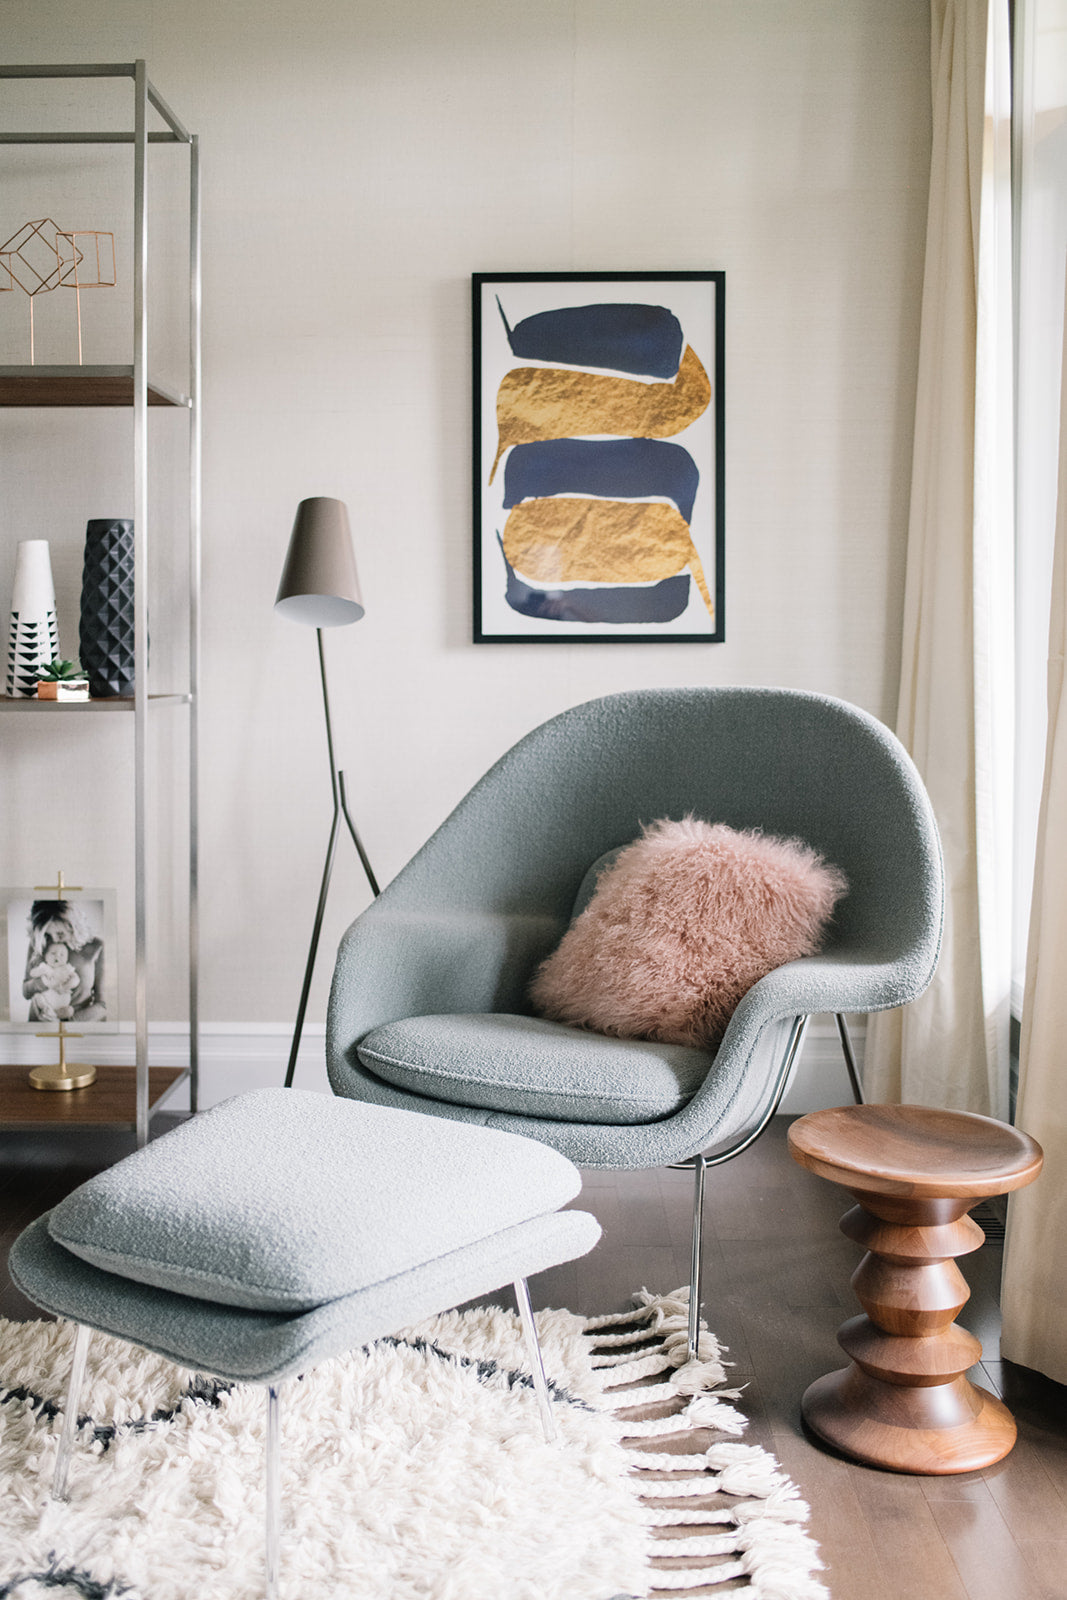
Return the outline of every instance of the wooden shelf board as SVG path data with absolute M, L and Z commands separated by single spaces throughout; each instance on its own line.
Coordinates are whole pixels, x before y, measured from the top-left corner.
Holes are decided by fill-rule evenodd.
M 0 712 L 43 712 L 49 714 L 68 712 L 133 712 L 135 704 L 133 696 L 119 696 L 81 701 L 42 701 L 35 698 L 0 696 Z M 148 699 L 151 704 L 177 705 L 190 703 L 192 697 L 187 693 L 172 694 L 149 694 Z
M 134 1128 L 136 1119 L 136 1069 L 132 1066 L 98 1065 L 96 1082 L 84 1089 L 68 1091 L 43 1091 L 34 1089 L 28 1080 L 29 1066 L 2 1064 L 0 1068 L 0 1129 L 8 1132 L 80 1127 L 91 1128 L 113 1127 Z M 153 1067 L 149 1069 L 149 1114 L 189 1069 Z
M 55 407 L 70 406 L 99 407 L 132 406 L 134 394 L 133 367 L 91 368 L 41 367 L 0 367 L 0 407 Z M 152 406 L 186 407 L 189 403 L 187 398 L 151 382 L 148 386 L 148 403 Z

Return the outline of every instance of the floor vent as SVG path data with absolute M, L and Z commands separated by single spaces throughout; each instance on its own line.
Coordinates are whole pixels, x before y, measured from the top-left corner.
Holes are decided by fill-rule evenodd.
M 985 1234 L 987 1244 L 1003 1244 L 1005 1239 L 1005 1217 L 1003 1213 L 1003 1202 L 994 1199 L 983 1201 L 972 1210 L 970 1215 L 982 1228 Z

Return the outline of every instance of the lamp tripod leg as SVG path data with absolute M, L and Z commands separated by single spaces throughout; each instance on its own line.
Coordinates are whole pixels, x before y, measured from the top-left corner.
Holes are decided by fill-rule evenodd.
M 337 776 L 341 809 L 373 894 L 376 899 L 380 893 L 380 889 L 362 843 L 348 809 L 344 771 L 338 771 Z
M 302 1033 L 325 908 L 335 852 L 339 821 L 339 810 L 335 800 L 334 811 L 322 880 L 305 972 L 284 1087 L 288 1088 L 292 1086 Z

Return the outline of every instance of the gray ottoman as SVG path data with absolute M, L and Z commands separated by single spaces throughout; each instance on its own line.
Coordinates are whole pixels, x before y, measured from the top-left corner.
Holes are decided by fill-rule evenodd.
M 80 1323 L 53 1492 L 63 1498 L 90 1329 L 112 1333 L 192 1368 L 226 1379 L 267 1384 L 267 1595 L 276 1593 L 278 1554 L 278 1382 L 328 1358 L 507 1283 L 514 1282 L 547 1437 L 553 1437 L 551 1410 L 525 1280 L 531 1274 L 587 1253 L 599 1239 L 600 1227 L 590 1214 L 559 1209 L 581 1189 L 578 1171 L 567 1158 L 537 1142 L 480 1125 L 282 1088 L 241 1095 L 203 1114 L 82 1185 L 20 1235 L 9 1254 L 12 1280 L 34 1304 Z

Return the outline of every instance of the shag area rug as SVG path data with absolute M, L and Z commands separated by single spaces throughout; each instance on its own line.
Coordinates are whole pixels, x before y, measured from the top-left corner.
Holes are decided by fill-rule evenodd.
M 746 1590 L 750 1600 L 826 1600 L 816 1545 L 803 1528 L 809 1511 L 770 1454 L 740 1442 L 744 1427 L 716 1340 L 704 1332 L 698 1362 L 686 1361 L 686 1291 L 665 1298 L 641 1293 L 631 1314 L 584 1320 L 564 1310 L 537 1314 L 560 1440 L 556 1448 L 544 1441 L 517 1316 L 492 1308 L 447 1313 L 285 1383 L 281 1389 L 283 1526 L 280 1589 L 284 1600 L 611 1600 L 624 1596 L 691 1597 Z M 74 1334 L 71 1324 L 0 1322 L 0 1600 L 259 1600 L 264 1586 L 264 1390 L 255 1386 L 221 1384 L 101 1334 L 92 1340 L 67 1504 L 49 1498 Z

